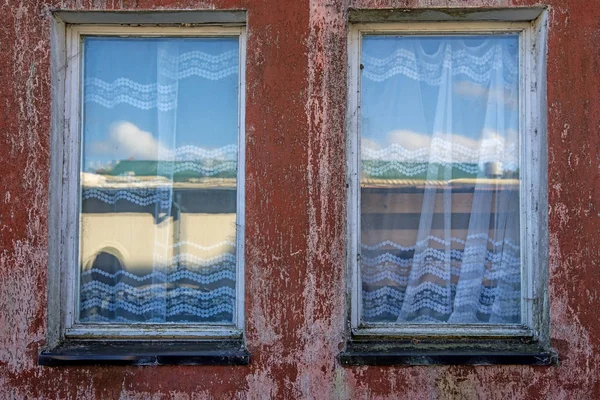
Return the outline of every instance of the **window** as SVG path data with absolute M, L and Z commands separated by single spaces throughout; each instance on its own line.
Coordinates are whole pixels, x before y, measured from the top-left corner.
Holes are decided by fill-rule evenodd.
M 342 363 L 383 362 L 363 355 L 377 353 L 376 349 L 359 345 L 375 338 L 392 341 L 397 353 L 410 352 L 412 358 L 386 362 L 415 363 L 415 353 L 423 357 L 431 348 L 410 346 L 398 352 L 402 339 L 415 340 L 474 338 L 526 338 L 537 342 L 548 333 L 542 321 L 546 263 L 543 257 L 545 200 L 544 130 L 542 126 L 543 72 L 543 47 L 539 24 L 528 22 L 412 23 L 356 24 L 351 27 L 349 57 L 348 162 L 349 167 L 348 218 L 351 309 L 350 318 L 354 347 L 342 355 Z
M 58 342 L 73 342 L 94 339 L 145 340 L 192 340 L 208 342 L 233 340 L 239 351 L 243 332 L 244 154 L 244 98 L 245 32 L 243 26 L 176 27 L 71 25 L 65 29 L 66 43 L 64 53 L 66 64 L 63 129 L 52 132 L 63 137 L 67 147 L 53 150 L 63 155 L 65 180 L 53 206 L 60 208 L 60 245 L 55 249 L 60 265 L 55 267 L 60 283 L 50 294 L 61 310 L 50 315 L 53 324 L 59 319 Z

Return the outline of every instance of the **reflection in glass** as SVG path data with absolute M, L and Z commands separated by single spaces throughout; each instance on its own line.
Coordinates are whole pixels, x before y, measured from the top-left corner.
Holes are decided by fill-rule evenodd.
M 517 35 L 473 36 L 382 36 L 366 35 L 362 40 L 361 101 L 361 236 L 362 322 L 370 323 L 519 323 L 520 319 L 519 130 L 519 64 Z
M 235 309 L 236 241 L 236 193 L 238 126 L 238 38 L 146 38 L 84 37 L 83 108 L 83 145 L 81 182 L 80 295 L 80 323 L 206 323 L 233 324 Z

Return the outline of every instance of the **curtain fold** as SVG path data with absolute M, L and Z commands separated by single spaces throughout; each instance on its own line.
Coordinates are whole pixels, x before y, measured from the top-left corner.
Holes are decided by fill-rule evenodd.
M 509 35 L 508 36 L 363 36 L 362 61 L 364 66 L 361 88 L 361 232 L 362 321 L 372 323 L 519 323 L 520 317 L 519 180 L 518 37 Z

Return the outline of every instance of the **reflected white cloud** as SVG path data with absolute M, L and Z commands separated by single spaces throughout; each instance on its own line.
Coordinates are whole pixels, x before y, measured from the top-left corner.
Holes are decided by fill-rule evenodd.
M 513 130 L 507 130 L 505 134 L 501 135 L 497 132 L 490 130 L 483 131 L 480 138 L 474 139 L 459 134 L 438 132 L 433 135 L 406 130 L 392 130 L 385 135 L 385 139 L 378 141 L 368 138 L 361 138 L 362 160 L 372 160 L 425 163 L 430 162 L 455 163 L 472 163 L 482 165 L 489 162 L 499 162 L 504 164 L 505 168 L 514 169 L 518 168 L 518 133 Z
M 125 121 L 119 121 L 112 124 L 109 129 L 108 139 L 101 142 L 94 142 L 91 147 L 91 151 L 98 155 L 109 155 L 114 159 L 125 159 L 156 160 L 162 158 L 167 158 L 171 155 L 172 151 L 163 145 L 149 132 L 143 130 L 132 123 Z
M 502 103 L 514 109 L 517 105 L 517 92 L 518 90 L 516 86 L 514 90 L 510 90 L 505 88 L 489 88 L 477 83 L 471 81 L 464 80 L 454 83 L 454 93 L 460 95 L 471 97 L 487 99 L 488 101 L 493 100 L 497 102 Z

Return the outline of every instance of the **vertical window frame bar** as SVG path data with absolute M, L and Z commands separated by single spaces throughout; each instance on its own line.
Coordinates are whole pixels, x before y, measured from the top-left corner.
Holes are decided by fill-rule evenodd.
M 360 69 L 361 35 L 357 25 L 351 25 L 348 43 L 348 104 L 346 121 L 347 139 L 347 207 L 348 211 L 347 220 L 347 270 L 350 278 L 347 291 L 350 296 L 350 325 L 353 330 L 358 327 L 362 309 L 360 267 L 359 261 L 360 253 L 360 224 L 360 189 L 359 185 L 360 157 L 359 153 L 360 143 L 360 130 L 359 126 L 360 116 L 360 93 L 359 89 L 360 79 Z
M 246 87 L 246 42 L 247 38 L 245 29 L 240 29 L 239 34 L 239 43 L 238 102 L 239 106 L 238 113 L 238 158 L 236 188 L 237 201 L 236 216 L 236 305 L 234 316 L 234 322 L 236 327 L 240 332 L 244 330 L 245 316 L 244 308 L 245 280 L 244 272 L 245 268 L 244 262 L 245 258 L 245 151 L 245 131 Z

